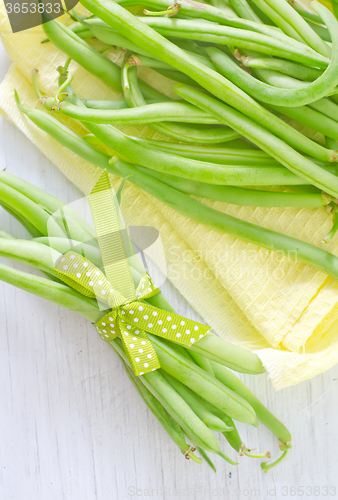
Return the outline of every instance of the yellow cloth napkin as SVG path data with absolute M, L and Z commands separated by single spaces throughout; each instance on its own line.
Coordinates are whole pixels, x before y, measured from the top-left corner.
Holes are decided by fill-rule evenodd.
M 130 224 L 153 226 L 159 230 L 165 253 L 168 278 L 220 336 L 257 353 L 265 366 L 275 388 L 280 389 L 311 377 L 333 366 L 338 361 L 338 288 L 333 279 L 312 267 L 210 229 L 186 218 L 127 182 L 124 192 L 122 210 L 125 218 Z M 4 115 L 11 121 L 87 195 L 98 176 L 99 169 L 76 156 L 36 127 L 20 112 L 15 104 L 13 91 L 16 87 L 24 106 L 30 108 L 40 107 L 32 87 L 31 73 L 34 68 L 39 69 L 39 82 L 43 92 L 51 96 L 55 92 L 57 77 L 56 67 L 66 62 L 66 56 L 49 43 L 40 45 L 44 36 L 41 27 L 12 35 L 2 3 L 0 11 L 0 30 L 5 47 L 13 63 L 0 88 L 0 107 Z M 338 239 L 334 238 L 328 246 L 323 243 L 323 236 L 329 231 L 332 221 L 323 208 L 309 209 L 250 208 L 203 200 L 207 204 L 220 211 L 311 243 L 338 255 Z M 72 62 L 69 70 L 75 75 L 73 85 L 80 97 L 104 99 L 117 97 L 119 94 Z M 173 83 L 149 70 L 141 69 L 141 76 L 171 96 Z M 128 133 L 160 138 L 147 127 L 129 127 L 120 128 Z M 151 258 L 161 267 L 166 267 L 157 245 L 150 249 Z M 68 119 L 62 119 L 80 135 L 86 132 L 82 126 Z M 107 55 L 116 62 L 122 58 L 120 52 L 112 49 Z M 116 186 L 121 181 L 117 178 L 112 178 Z

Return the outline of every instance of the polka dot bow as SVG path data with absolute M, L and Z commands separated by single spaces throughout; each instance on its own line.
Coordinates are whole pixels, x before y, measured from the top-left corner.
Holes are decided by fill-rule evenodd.
M 159 292 L 147 273 L 143 275 L 136 290 L 133 281 L 121 234 L 120 221 L 118 214 L 118 206 L 114 199 L 112 189 L 107 171 L 104 170 L 88 196 L 105 273 L 85 258 L 72 251 L 66 252 L 59 260 L 54 271 L 59 278 L 82 294 L 106 303 L 112 310 L 98 321 L 95 326 L 102 339 L 110 342 L 120 335 L 131 366 L 136 375 L 142 375 L 161 367 L 154 349 L 148 337 L 147 332 L 170 340 L 189 347 L 204 336 L 211 329 L 204 325 L 154 307 L 142 301 Z
M 137 376 L 161 368 L 154 349 L 148 337 L 147 332 L 170 340 L 185 346 L 190 346 L 199 340 L 211 329 L 202 324 L 152 306 L 142 301 L 159 292 L 148 273 L 143 275 L 136 290 L 136 300 L 129 301 L 118 291 L 114 289 L 103 272 L 84 257 L 72 251 L 68 251 L 58 261 L 54 271 L 59 278 L 82 294 L 94 298 L 109 305 L 111 311 L 94 324 L 103 341 L 110 342 L 120 335 L 132 369 Z

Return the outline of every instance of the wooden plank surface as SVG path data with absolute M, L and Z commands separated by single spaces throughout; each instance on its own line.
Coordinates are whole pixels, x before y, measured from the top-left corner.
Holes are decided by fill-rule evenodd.
M 217 475 L 205 463 L 201 466 L 185 460 L 135 392 L 114 353 L 99 337 L 89 323 L 71 313 L 0 282 L 0 500 L 124 500 L 136 498 L 209 500 L 213 499 L 330 498 L 338 496 L 337 455 L 338 366 L 314 379 L 275 394 L 266 375 L 244 379 L 265 404 L 288 425 L 294 437 L 294 448 L 287 461 L 266 475 L 262 472 L 258 460 L 241 458 L 239 467 L 230 466 L 219 458 L 215 459 Z M 82 194 L 12 125 L 0 117 L 0 167 L 31 182 L 68 202 L 75 200 Z M 243 441 L 249 446 L 271 451 L 274 457 L 278 452 L 277 440 L 263 428 L 249 428 L 239 425 Z M 189 314 L 192 310 L 167 282 L 162 291 L 180 314 Z M 18 236 L 26 234 L 15 221 L 0 207 L 0 227 Z M 4 75 L 10 63 L 3 49 L 0 54 L 0 78 Z M 236 454 L 221 440 L 223 449 L 234 459 Z M 26 267 L 14 263 L 20 270 Z

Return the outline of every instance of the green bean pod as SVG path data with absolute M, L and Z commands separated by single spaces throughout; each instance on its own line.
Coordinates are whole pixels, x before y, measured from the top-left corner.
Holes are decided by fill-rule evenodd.
M 162 374 L 159 369 L 154 372 L 150 372 L 139 377 L 141 381 L 183 430 L 186 435 L 195 446 L 199 446 L 208 451 L 219 455 L 230 463 L 234 465 L 236 464 L 226 456 L 221 450 L 213 434 L 169 383 Z M 121 340 L 118 338 L 110 343 L 111 347 L 120 355 L 125 362 L 129 365 L 128 359 L 124 351 Z
M 330 49 L 328 46 L 296 11 L 292 7 L 286 0 L 263 0 L 268 5 L 275 11 L 288 23 L 288 27 L 293 29 L 307 45 L 319 53 L 327 57 L 330 57 Z M 318 13 L 316 2 L 312 2 L 312 7 L 322 18 L 320 11 Z
M 280 59 L 271 58 L 267 58 L 252 56 L 241 56 L 241 61 L 244 66 L 249 68 L 258 69 L 264 69 L 277 71 L 292 77 L 307 81 L 312 81 L 320 77 L 323 73 L 321 70 L 307 66 Z
M 43 278 L 39 276 L 34 275 L 0 264 L 0 280 L 12 285 L 39 297 L 45 299 L 79 314 L 88 319 L 93 323 L 99 320 L 104 313 L 98 309 L 96 300 L 88 298 L 71 288 L 63 284 L 58 283 L 50 279 Z
M 160 173 L 138 166 L 138 170 L 159 180 L 171 187 L 183 193 L 204 198 L 242 206 L 263 207 L 311 207 L 326 206 L 332 201 L 331 197 L 322 193 L 290 193 L 270 191 L 264 191 L 260 189 L 251 189 L 232 186 L 220 186 L 184 179 L 168 174 L 164 176 Z M 134 180 L 130 179 L 131 183 Z
M 70 129 L 64 125 L 51 115 L 35 109 L 29 110 L 23 107 L 19 99 L 18 95 L 15 90 L 16 101 L 21 111 L 36 125 L 45 132 L 49 134 L 64 146 L 70 149 L 83 158 L 103 169 L 107 169 L 113 173 L 110 169 L 108 161 L 110 156 L 95 148 L 82 139 Z
M 274 110 L 299 122 L 305 125 L 310 127 L 326 136 L 327 136 L 333 139 L 338 139 L 338 122 L 334 120 L 322 113 L 316 110 L 306 106 L 290 108 L 288 107 L 271 105 L 270 103 L 269 107 Z M 332 102 L 332 112 L 333 114 L 335 105 Z
M 211 412 L 205 403 L 208 403 L 201 400 L 196 394 L 196 396 L 182 383 L 167 373 L 163 370 L 160 371 L 164 377 L 174 389 L 184 400 L 205 425 L 210 429 L 215 431 L 224 432 L 231 431 L 233 428 L 227 425 L 215 414 Z
M 0 181 L 0 204 L 8 205 L 10 206 L 14 203 L 15 210 L 19 215 L 28 220 L 31 225 L 35 226 L 38 231 L 44 235 L 47 231 L 47 226 L 51 236 L 58 236 L 65 237 L 66 235 L 58 223 L 50 220 L 50 215 L 41 207 L 12 187 Z
M 281 251 L 291 258 L 295 258 L 299 261 L 305 264 L 309 264 L 325 272 L 338 281 L 338 258 L 326 251 L 315 246 L 293 238 L 258 226 L 217 211 L 182 193 L 168 186 L 157 180 L 145 175 L 139 171 L 135 167 L 120 160 L 114 158 L 115 165 L 123 176 L 128 176 L 132 175 L 136 184 L 142 189 L 184 215 L 196 221 L 221 232 L 225 232 L 234 236 L 271 250 Z
M 191 350 L 201 355 L 207 356 L 209 360 L 213 360 L 234 370 L 242 373 L 259 374 L 266 372 L 260 360 L 257 355 L 249 351 L 239 347 L 224 340 L 213 334 L 207 334 L 198 342 L 190 347 Z
M 211 47 L 206 49 L 213 62 L 223 75 L 230 79 L 234 83 L 248 93 L 260 101 L 270 104 L 292 107 L 299 107 L 316 101 L 332 92 L 338 84 L 338 22 L 334 17 L 326 8 L 319 9 L 324 20 L 327 25 L 332 36 L 333 43 L 332 50 L 332 58 L 329 65 L 322 75 L 318 77 L 315 81 L 300 88 L 294 89 L 283 88 L 282 90 L 258 81 L 248 74 L 240 69 L 228 56 L 218 49 Z
M 141 107 L 114 110 L 92 109 L 85 108 L 74 105 L 66 101 L 62 101 L 58 107 L 53 109 L 55 112 L 64 114 L 72 118 L 87 122 L 103 124 L 139 124 L 158 122 L 165 120 L 172 121 L 190 123 L 219 124 L 218 120 L 204 112 L 194 106 L 181 102 L 162 102 L 140 106 Z M 53 98 L 48 98 L 45 104 L 47 108 L 55 106 L 55 102 Z
M 211 361 L 211 364 L 215 374 L 215 377 L 228 387 L 239 394 L 247 400 L 252 406 L 254 408 L 258 418 L 271 432 L 276 435 L 281 442 L 289 446 L 291 446 L 292 437 L 286 427 L 273 415 L 269 411 L 254 395 L 236 375 L 223 366 Z
M 42 23 L 45 34 L 54 45 L 86 69 L 100 78 L 107 84 L 117 90 L 121 91 L 120 68 L 114 63 L 91 47 L 88 43 L 83 40 L 63 24 L 55 20 Z
M 151 411 L 163 427 L 171 438 L 179 448 L 182 454 L 184 454 L 187 459 L 192 459 L 198 463 L 203 461 L 194 455 L 190 447 L 186 442 L 183 430 L 169 414 L 152 394 L 140 381 L 138 377 L 136 377 L 130 367 L 121 359 L 127 374 L 132 383 L 139 394 Z
M 256 417 L 250 405 L 242 398 L 232 391 L 225 390 L 223 385 L 219 383 L 214 377 L 200 368 L 192 361 L 183 356 L 173 349 L 169 343 L 165 342 L 158 337 L 149 334 L 152 343 L 160 362 L 162 369 L 183 383 L 201 397 L 208 401 L 217 408 L 233 417 L 236 420 L 256 425 Z
M 216 100 L 197 91 L 179 84 L 175 89 L 178 94 L 193 104 L 198 105 L 203 109 L 209 112 L 214 112 L 216 117 L 221 120 L 223 116 L 223 123 L 229 125 L 280 162 L 284 166 L 312 184 L 335 197 L 338 197 L 338 181 L 337 177 L 326 171 L 291 148 L 277 137 L 272 134 L 252 120 L 246 119 L 237 111 Z
M 213 371 L 210 362 L 208 358 L 204 356 L 199 354 L 191 349 L 190 348 L 189 353 L 189 354 L 192 359 L 195 363 L 198 366 L 208 373 L 214 376 Z
M 231 140 L 238 137 L 238 134 L 232 130 L 227 129 L 223 127 L 214 128 L 206 127 L 199 129 L 195 126 L 191 125 L 183 125 L 179 123 L 169 123 L 160 119 L 160 123 L 154 123 L 150 125 L 153 130 L 180 141 L 191 142 L 217 143 L 226 140 Z M 137 74 L 137 69 L 131 61 L 128 52 L 124 59 L 121 72 L 123 93 L 128 105 L 132 108 L 143 107 L 146 103 L 139 86 Z M 161 114 L 157 116 L 161 118 Z
M 246 94 L 216 72 L 197 61 L 174 44 L 169 41 L 117 4 L 108 0 L 81 0 L 82 4 L 112 27 L 123 33 L 128 39 L 141 46 L 155 57 L 171 65 L 191 77 L 204 88 L 223 101 L 231 103 L 233 107 L 258 121 L 265 127 L 270 130 L 296 148 L 321 160 L 328 161 L 335 161 L 335 152 L 330 152 L 307 138 L 260 106 Z M 303 47 L 302 53 L 306 53 L 306 47 Z
M 287 59 L 298 62 L 307 64 L 325 69 L 329 62 L 328 58 L 320 55 L 305 45 L 290 45 L 270 36 L 246 30 L 197 21 L 165 18 L 153 18 L 143 17 L 139 19 L 160 34 L 166 37 L 180 38 L 192 40 L 233 46 Z

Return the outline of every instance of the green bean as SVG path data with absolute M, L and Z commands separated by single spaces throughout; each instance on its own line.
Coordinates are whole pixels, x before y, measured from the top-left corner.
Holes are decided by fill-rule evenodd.
M 244 455 L 253 458 L 261 458 L 272 457 L 269 451 L 262 453 L 256 452 L 246 447 L 242 441 L 237 429 L 234 423 L 231 418 L 224 414 L 224 419 L 226 424 L 233 427 L 233 430 L 229 432 L 224 432 L 223 434 L 226 439 L 232 448 L 239 453 L 240 457 Z
M 224 390 L 224 386 L 220 383 L 211 375 L 200 368 L 192 361 L 183 356 L 173 349 L 169 343 L 162 340 L 156 336 L 148 334 L 161 364 L 162 369 L 180 381 L 200 396 L 220 410 L 226 413 L 235 419 L 239 421 L 256 425 L 256 417 L 250 405 L 242 398 L 232 391 Z
M 196 396 L 182 383 L 167 373 L 162 369 L 161 372 L 164 377 L 178 394 L 179 394 L 190 407 L 194 412 L 207 427 L 212 430 L 222 432 L 231 431 L 234 427 L 230 427 L 223 422 L 218 416 L 211 412 L 207 406 L 206 401 L 205 402 L 196 395 Z
M 321 76 L 323 72 L 320 70 L 307 66 L 280 59 L 272 58 L 264 58 L 249 56 L 241 56 L 240 59 L 243 65 L 246 67 L 257 69 L 268 69 L 280 72 L 292 77 L 297 78 L 301 80 L 312 81 L 316 79 Z
M 209 359 L 204 356 L 199 354 L 191 349 L 190 348 L 189 353 L 189 354 L 192 359 L 195 363 L 198 366 L 208 373 L 214 376 L 213 372 Z
M 164 408 L 180 426 L 188 438 L 195 446 L 199 446 L 206 450 L 219 455 L 230 463 L 235 464 L 221 451 L 217 442 L 214 436 L 208 428 L 199 418 L 179 394 L 175 390 L 164 377 L 159 369 L 154 372 L 150 372 L 140 376 L 140 380 L 145 386 L 161 404 Z M 118 352 L 118 353 L 129 366 L 128 359 L 123 349 L 121 340 L 118 338 L 110 343 L 111 347 Z
M 238 137 L 238 134 L 229 129 L 204 127 L 199 130 L 196 126 L 186 126 L 176 123 L 157 123 L 150 125 L 153 130 L 166 135 L 180 141 L 183 139 L 186 142 L 197 142 L 214 143 L 220 142 Z M 128 53 L 124 59 L 121 72 L 122 78 L 122 85 L 124 96 L 129 106 L 133 108 L 140 107 L 145 105 L 145 100 L 138 85 L 137 68 L 131 63 Z M 158 115 L 160 119 L 162 115 Z
M 27 182 L 19 178 L 4 171 L 0 171 L 0 182 L 8 185 L 41 206 L 43 206 L 51 212 L 55 212 L 63 207 L 64 207 L 65 203 L 60 201 L 59 199 L 47 193 L 43 190 L 38 188 Z
M 256 69 L 255 71 L 259 78 L 265 82 L 276 87 L 280 87 L 284 89 L 300 89 L 303 85 L 299 80 L 286 76 L 274 71 L 261 69 Z M 338 106 L 332 102 L 329 98 L 322 98 L 318 100 L 310 103 L 309 107 L 314 109 L 320 112 L 338 122 Z M 307 81 L 304 85 L 309 85 Z
M 130 124 L 142 124 L 147 123 L 160 122 L 164 120 L 189 123 L 218 124 L 218 120 L 202 111 L 194 106 L 181 102 L 162 102 L 154 104 L 149 104 L 130 109 L 131 108 L 114 110 L 90 109 L 76 106 L 66 101 L 61 102 L 56 108 L 54 98 L 48 98 L 45 103 L 46 109 L 50 108 L 54 111 L 78 120 L 88 122 L 105 124 L 109 123 Z
M 9 239 L 16 239 L 15 237 L 6 231 L 2 230 L 0 230 L 0 238 Z
M 70 149 L 83 158 L 103 169 L 110 169 L 108 161 L 109 155 L 106 154 L 90 145 L 71 130 L 57 120 L 57 119 L 50 115 L 35 109 L 29 110 L 24 108 L 20 102 L 17 92 L 15 91 L 16 102 L 22 112 L 36 125 L 66 147 Z
M 207 162 L 222 164 L 234 164 L 253 166 L 253 165 L 280 166 L 280 163 L 275 160 L 264 151 L 256 149 L 252 149 L 253 145 L 242 140 L 232 141 L 223 145 L 211 146 L 175 143 L 132 136 L 129 136 L 134 140 L 144 145 L 181 156 Z M 104 146 L 104 143 L 98 139 L 93 135 L 88 134 L 85 138 L 90 144 Z M 328 162 L 323 162 L 319 160 L 313 160 L 316 164 L 326 167 L 333 166 Z
M 289 2 L 293 9 L 304 18 L 312 21 L 315 23 L 319 24 L 322 22 L 319 16 L 311 11 L 311 13 L 309 10 L 305 10 L 305 6 L 303 3 L 299 2 L 299 8 L 296 4 L 298 0 L 289 0 Z
M 156 72 L 165 77 L 169 79 L 173 80 L 177 82 L 182 83 L 196 87 L 200 87 L 196 82 L 189 77 L 187 76 L 183 73 L 176 70 L 170 69 L 168 69 L 156 68 Z
M 188 39 L 197 41 L 214 43 L 224 45 L 233 45 L 237 47 L 247 49 L 266 54 L 277 56 L 299 62 L 326 68 L 329 62 L 327 58 L 318 54 L 305 46 L 301 47 L 295 44 L 293 46 L 270 36 L 255 32 L 232 27 L 216 25 L 212 23 L 206 23 L 202 21 L 195 21 L 165 18 L 151 18 L 143 17 L 139 19 L 160 34 L 168 37 Z
M 284 88 L 281 90 L 256 80 L 250 75 L 243 71 L 225 54 L 217 48 L 210 47 L 206 49 L 208 54 L 213 62 L 223 75 L 231 80 L 235 84 L 260 101 L 270 104 L 288 106 L 292 107 L 305 105 L 314 102 L 323 97 L 333 92 L 338 83 L 338 57 L 332 57 L 328 67 L 321 76 L 311 83 L 300 84 L 298 88 L 294 89 Z M 325 9 L 323 9 L 322 15 L 332 35 L 333 43 L 333 53 L 338 53 L 338 24 L 333 15 Z
M 0 204 L 4 203 L 6 205 L 14 204 L 15 210 L 18 214 L 28 220 L 30 224 L 34 226 L 40 233 L 45 234 L 47 231 L 47 227 L 51 236 L 65 236 L 65 234 L 59 225 L 54 221 L 50 219 L 50 215 L 40 206 L 39 206 L 31 200 L 23 195 L 18 191 L 10 186 L 0 181 Z
M 68 205 L 44 191 L 21 179 L 2 170 L 0 173 L 0 182 L 4 183 L 37 204 L 41 209 L 41 207 L 51 216 L 55 218 L 61 213 L 63 218 L 59 223 L 60 227 L 66 231 L 70 237 L 86 241 L 95 238 L 95 233 L 91 225 L 78 215 L 78 212 L 73 209 Z M 12 204 L 12 209 L 14 208 Z
M 36 229 L 35 225 L 30 223 L 25 217 L 14 209 L 9 205 L 8 205 L 2 201 L 1 200 L 0 205 L 5 210 L 14 218 L 20 222 L 20 223 L 33 238 L 36 237 L 42 236 L 42 233 Z
M 142 189 L 163 202 L 180 213 L 196 221 L 221 232 L 225 232 L 239 238 L 270 250 L 281 251 L 287 256 L 305 264 L 309 264 L 320 269 L 330 275 L 335 279 L 338 279 L 338 258 L 326 251 L 304 242 L 290 237 L 258 226 L 217 211 L 182 193 L 168 186 L 157 180 L 144 175 L 133 166 L 117 159 L 114 159 L 115 165 L 123 176 L 133 175 L 133 181 Z
M 120 71 L 119 67 L 107 58 L 95 50 L 88 44 L 63 24 L 55 20 L 43 23 L 43 29 L 50 41 L 59 49 L 64 52 L 87 70 L 100 78 L 107 84 L 113 87 L 117 90 L 121 90 Z
M 152 394 L 140 381 L 138 377 L 136 377 L 130 367 L 122 360 L 127 374 L 132 383 L 139 394 L 151 411 L 175 443 L 179 447 L 182 454 L 184 454 L 187 459 L 191 459 L 198 463 L 202 463 L 202 460 L 195 456 L 192 449 L 186 442 L 183 430 L 169 414 Z
M 288 146 L 278 138 L 251 120 L 243 118 L 241 114 L 222 103 L 193 89 L 178 84 L 175 89 L 178 94 L 193 104 L 197 105 L 206 111 L 215 113 L 215 116 L 219 119 L 223 118 L 223 123 L 229 125 L 280 162 L 283 165 L 301 177 L 328 193 L 335 197 L 338 195 L 338 179 L 329 172 L 315 164 Z M 287 108 L 288 110 L 294 108 Z
M 279 12 L 274 10 L 272 7 L 263 0 L 253 0 L 254 5 L 270 20 L 273 24 L 277 26 L 286 34 L 299 42 L 304 42 L 304 41 L 298 32 L 281 16 Z
M 211 361 L 211 364 L 215 374 L 216 378 L 228 387 L 242 396 L 251 404 L 255 411 L 259 420 L 272 432 L 274 433 L 283 444 L 290 446 L 292 437 L 286 427 L 275 417 L 268 410 L 254 395 L 238 377 L 225 367 Z
M 95 109 L 110 109 L 115 110 L 124 109 L 128 108 L 128 103 L 124 100 L 107 100 L 85 99 L 81 99 L 82 103 L 88 108 Z M 154 103 L 154 101 L 150 102 L 146 100 L 147 104 Z
M 307 106 L 290 108 L 288 107 L 272 105 L 270 103 L 269 107 L 276 111 L 312 128 L 317 131 L 333 139 L 338 139 L 338 122 L 332 119 L 318 111 Z M 336 105 L 332 104 L 332 112 L 334 112 L 334 106 Z
M 88 19 L 86 23 L 92 36 L 105 43 L 122 48 L 137 54 L 137 57 L 150 57 L 153 61 L 157 61 L 158 65 L 160 63 L 169 69 L 172 66 L 164 63 L 153 56 L 147 51 L 132 42 L 98 18 Z M 193 57 L 197 59 L 204 64 L 207 64 L 209 67 L 214 68 L 211 62 L 204 56 L 200 54 L 200 47 L 198 53 L 185 49 L 185 52 L 190 54 Z M 79 35 L 83 34 L 80 30 Z M 87 35 L 87 31 L 83 33 Z M 192 48 L 190 44 L 188 48 Z M 76 34 L 77 30 L 75 30 Z
M 283 33 L 280 30 L 262 23 L 258 17 L 254 20 L 244 16 L 238 16 L 228 13 L 224 9 L 216 8 L 205 3 L 197 2 L 192 3 L 186 0 L 180 1 L 180 8 L 175 18 L 176 19 L 182 16 L 190 18 L 197 18 L 228 26 L 239 29 L 242 29 L 259 33 L 275 38 L 290 45 L 294 45 L 294 40 Z M 164 9 L 171 6 L 171 0 L 143 0 L 142 5 L 152 9 Z M 124 7 L 127 7 L 132 5 L 136 5 L 139 0 L 120 0 L 116 3 Z M 245 0 L 233 0 L 236 2 L 245 2 Z
M 230 0 L 230 2 L 239 17 L 261 23 L 262 22 L 247 2 L 246 0 Z
M 328 161 L 334 161 L 334 154 L 307 138 L 260 106 L 242 91 L 220 75 L 191 57 L 178 47 L 164 38 L 117 4 L 108 0 L 82 0 L 82 4 L 114 28 L 123 32 L 126 37 L 133 40 L 136 44 L 141 45 L 155 57 L 164 61 L 191 77 L 198 83 L 217 97 L 227 102 L 231 102 L 233 107 L 257 120 L 265 127 L 270 130 L 296 148 L 321 160 Z
M 147 148 L 140 149 L 136 147 L 136 143 L 115 129 L 111 128 L 107 130 L 106 126 L 96 126 L 95 129 L 96 134 L 101 136 L 107 143 L 107 134 L 108 132 L 110 144 L 117 150 L 130 156 L 130 152 L 134 150 L 136 161 L 140 159 L 139 153 L 141 153 L 146 164 L 148 164 L 149 154 L 154 157 L 154 165 L 159 161 L 167 163 L 171 160 L 176 173 L 176 167 L 179 162 L 177 156 L 164 154 L 156 155 Z M 66 144 L 73 151 L 85 158 L 89 160 L 86 150 L 81 149 L 85 142 L 73 133 L 65 126 L 61 126 L 62 137 L 59 134 L 59 122 L 48 115 L 34 109 L 34 113 L 29 112 L 29 116 L 37 125 L 50 133 L 55 138 L 63 144 Z M 262 184 L 272 181 L 275 183 L 287 184 L 287 180 L 288 176 L 283 172 L 278 172 L 271 178 L 266 176 L 267 171 L 259 170 L 245 169 L 228 170 L 225 174 L 230 183 L 242 184 L 255 183 Z M 100 164 L 98 160 L 104 159 L 104 167 L 108 166 L 108 170 L 116 175 L 118 172 L 105 163 L 107 156 L 103 155 L 93 148 L 90 151 L 93 157 L 92 162 L 99 166 Z M 220 196 L 224 199 L 222 193 L 218 193 L 217 189 L 214 195 L 208 194 L 216 199 Z M 289 181 L 293 184 L 299 182 L 296 177 Z M 198 162 L 199 167 L 208 167 L 209 163 L 204 165 Z M 207 194 L 195 193 L 203 196 Z M 269 176 L 273 171 L 269 170 Z M 46 129 L 45 120 L 48 126 Z M 278 181 L 277 176 L 281 179 Z M 230 174 L 232 179 L 229 179 Z M 79 150 L 78 146 L 81 146 Z
M 100 253 L 99 249 L 91 244 L 87 244 L 84 242 L 66 238 L 42 236 L 43 237 L 36 237 L 33 241 L 49 246 L 51 248 L 56 250 L 62 254 L 66 253 L 69 249 L 81 255 L 85 255 L 87 259 L 98 267 L 102 267 L 102 262 Z
M 53 213 L 54 209 L 61 205 L 61 202 L 52 196 L 49 198 L 47 194 L 41 195 L 39 190 L 24 181 L 17 179 L 13 176 L 4 172 L 0 172 L 0 198 L 1 202 L 11 209 L 15 211 L 19 217 L 29 221 L 30 225 L 35 227 L 39 234 L 49 234 L 50 236 L 63 237 L 67 234 L 71 237 L 87 240 L 91 240 L 94 236 L 94 232 L 90 225 L 83 220 L 70 206 L 63 204 L 57 212 Z M 82 224 L 78 223 L 80 219 Z M 40 199 L 39 203 L 35 202 Z
M 0 238 L 0 256 L 25 263 L 35 267 L 47 273 L 52 274 L 57 260 L 61 255 L 59 252 L 35 241 L 30 241 L 19 239 L 10 239 Z
M 203 448 L 199 447 L 197 447 L 197 449 L 201 456 L 208 464 L 213 470 L 215 473 L 216 471 L 216 470 L 215 466 L 208 455 L 207 454 Z
M 308 19 L 306 19 L 307 24 L 311 27 L 314 32 L 323 40 L 331 43 L 332 41 L 330 34 L 327 28 L 321 24 L 319 24 L 315 23 Z
M 296 11 L 290 6 L 286 0 L 264 0 L 271 8 L 278 12 L 289 25 L 291 27 L 298 33 L 308 46 L 315 50 L 324 56 L 330 57 L 331 51 L 328 46 Z M 313 5 L 315 11 L 316 10 L 315 5 Z
M 63 284 L 58 283 L 54 281 L 34 275 L 0 264 L 0 280 L 5 282 L 39 297 L 46 299 L 81 315 L 94 323 L 102 317 L 103 312 L 97 309 L 97 302 L 93 299 L 88 298 L 71 288 Z
M 258 356 L 247 350 L 241 348 L 224 340 L 213 334 L 207 334 L 197 343 L 190 347 L 191 350 L 203 355 L 207 355 L 209 359 L 225 365 L 234 370 L 242 373 L 259 374 L 266 372 Z
M 289 206 L 303 207 L 301 206 L 309 207 L 326 206 L 332 201 L 331 197 L 322 193 L 289 193 L 243 188 L 239 188 L 232 186 L 219 186 L 195 181 L 191 181 L 167 174 L 164 176 L 160 173 L 138 166 L 138 170 L 159 180 L 183 193 L 208 199 L 242 206 L 263 207 L 284 207 Z

